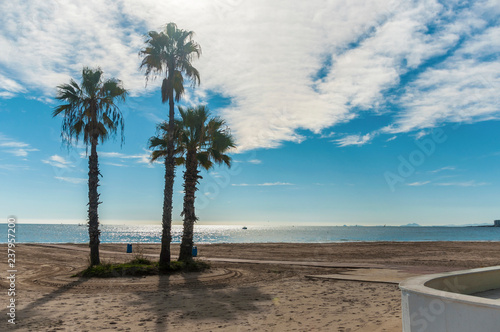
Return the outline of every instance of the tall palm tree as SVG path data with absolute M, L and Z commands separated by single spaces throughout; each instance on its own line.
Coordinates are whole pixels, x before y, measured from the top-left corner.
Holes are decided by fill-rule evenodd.
M 53 113 L 54 117 L 61 114 L 63 118 L 61 135 L 67 144 L 71 144 L 74 138 L 77 142 L 82 137 L 86 146 L 92 148 L 88 163 L 89 167 L 89 179 L 88 184 L 89 192 L 88 215 L 90 262 L 92 266 L 100 264 L 99 251 L 99 225 L 98 214 L 99 196 L 97 189 L 99 185 L 99 174 L 97 148 L 99 141 L 103 143 L 110 135 L 114 135 L 119 127 L 123 143 L 123 131 L 124 123 L 122 115 L 115 101 L 125 101 L 127 92 L 123 87 L 121 81 L 114 78 L 103 80 L 103 73 L 100 68 L 92 69 L 84 66 L 82 73 L 82 80 L 80 85 L 72 79 L 69 84 L 63 84 L 57 87 L 57 99 L 65 103 L 55 108 Z
M 200 83 L 199 71 L 190 64 L 193 59 L 201 55 L 201 47 L 191 39 L 195 32 L 178 29 L 175 23 L 168 23 L 162 32 L 150 31 L 145 42 L 146 46 L 139 53 L 143 58 L 140 68 L 145 68 L 146 83 L 150 77 L 155 78 L 161 75 L 165 75 L 162 82 L 161 93 L 162 103 L 169 102 L 168 134 L 170 138 L 167 143 L 167 154 L 165 158 L 165 180 L 162 225 L 162 239 L 159 266 L 168 266 L 170 262 L 170 254 L 173 186 L 175 171 L 174 142 L 173 138 L 174 124 L 174 102 L 179 102 L 184 92 L 184 77 L 190 79 L 195 85 Z

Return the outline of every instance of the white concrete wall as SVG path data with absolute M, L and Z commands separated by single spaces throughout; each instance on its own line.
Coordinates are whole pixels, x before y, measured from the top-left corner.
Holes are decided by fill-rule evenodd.
M 465 289 L 467 285 L 461 285 L 460 275 L 469 275 L 463 280 L 470 280 L 470 273 L 491 273 L 492 269 L 500 271 L 500 267 L 480 269 L 468 271 L 461 271 L 454 274 L 452 273 L 424 276 L 410 279 L 400 284 L 402 292 L 402 310 L 403 332 L 500 332 L 500 300 L 493 300 L 459 293 L 460 289 Z M 449 277 L 454 282 L 456 293 L 431 288 L 424 285 L 426 283 L 437 278 Z

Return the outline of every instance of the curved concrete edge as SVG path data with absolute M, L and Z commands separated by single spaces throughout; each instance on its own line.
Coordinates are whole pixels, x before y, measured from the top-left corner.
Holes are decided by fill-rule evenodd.
M 500 266 L 494 266 L 492 267 L 481 268 L 466 270 L 449 272 L 426 275 L 410 278 L 405 280 L 399 284 L 400 289 L 410 292 L 431 295 L 437 298 L 456 301 L 478 305 L 491 306 L 496 308 L 500 308 L 500 301 L 498 300 L 483 298 L 471 295 L 472 294 L 492 289 L 500 288 Z M 482 279 L 482 284 L 471 287 L 467 282 L 475 278 Z M 480 275 L 487 274 L 487 278 L 479 278 Z
M 479 292 L 500 288 L 500 266 L 428 275 L 410 278 L 400 283 L 400 288 L 402 292 L 402 316 L 404 332 L 445 332 L 496 331 L 500 325 L 500 300 L 490 299 L 471 295 Z

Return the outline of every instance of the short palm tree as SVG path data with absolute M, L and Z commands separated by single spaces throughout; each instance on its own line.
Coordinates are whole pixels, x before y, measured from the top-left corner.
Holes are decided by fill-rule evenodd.
M 199 175 L 200 171 L 200 167 L 207 170 L 213 167 L 214 163 L 225 164 L 229 167 L 231 166 L 231 158 L 225 153 L 231 148 L 235 146 L 229 130 L 222 119 L 216 117 L 210 118 L 210 114 L 208 108 L 204 106 L 198 106 L 195 108 L 190 108 L 185 110 L 179 106 L 179 110 L 181 117 L 179 124 L 179 145 L 184 152 L 184 157 L 183 161 L 185 165 L 184 180 L 184 202 L 182 215 L 184 216 L 182 241 L 180 250 L 179 261 L 188 261 L 192 260 L 192 256 L 194 225 L 197 219 L 195 212 L 195 194 L 197 190 L 197 185 L 202 177 Z
M 88 215 L 90 262 L 91 266 L 100 264 L 99 251 L 100 236 L 98 214 L 99 196 L 97 189 L 99 185 L 99 174 L 97 148 L 99 141 L 103 143 L 110 135 L 114 135 L 119 127 L 123 139 L 123 129 L 124 123 L 122 115 L 116 103 L 118 101 L 125 101 L 127 92 L 120 81 L 113 78 L 103 81 L 103 71 L 99 68 L 93 69 L 85 67 L 82 72 L 82 80 L 80 85 L 72 79 L 69 84 L 63 84 L 57 87 L 57 99 L 65 103 L 55 108 L 53 116 L 63 115 L 62 136 L 67 144 L 71 144 L 74 138 L 77 142 L 81 137 L 86 146 L 91 148 L 88 164 L 89 168 L 89 179 L 88 184 L 89 192 Z
M 203 105 L 185 110 L 179 106 L 180 120 L 176 120 L 173 133 L 174 159 L 178 165 L 184 164 L 186 168 L 184 175 L 184 203 L 182 215 L 184 216 L 183 233 L 179 261 L 192 261 L 192 253 L 194 229 L 194 224 L 197 219 L 194 206 L 195 200 L 196 186 L 201 178 L 200 174 L 200 167 L 207 170 L 213 167 L 214 163 L 231 165 L 231 158 L 225 154 L 229 149 L 235 146 L 231 135 L 224 121 L 217 117 L 211 118 L 208 108 Z M 158 125 L 159 136 L 151 137 L 149 147 L 153 149 L 151 160 L 153 161 L 167 156 L 167 148 L 169 141 L 168 124 L 164 122 Z
M 169 102 L 168 135 L 173 135 L 174 127 L 174 102 L 179 102 L 184 92 L 184 77 L 188 78 L 195 84 L 200 82 L 199 72 L 191 64 L 192 59 L 201 55 L 201 47 L 192 40 L 194 32 L 178 29 L 175 23 L 168 23 L 162 32 L 150 31 L 145 42 L 146 46 L 139 53 L 143 58 L 140 68 L 145 68 L 146 82 L 150 77 L 165 76 L 162 82 L 161 93 L 163 103 Z M 159 264 L 162 266 L 168 266 L 170 262 L 170 254 L 172 211 L 173 184 L 175 175 L 174 141 L 173 136 L 169 136 L 166 148 L 167 153 L 165 157 L 165 180 L 162 225 L 162 238 Z

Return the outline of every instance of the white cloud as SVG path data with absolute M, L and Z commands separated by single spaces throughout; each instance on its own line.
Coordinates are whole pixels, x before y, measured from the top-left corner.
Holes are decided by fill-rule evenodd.
M 251 159 L 253 160 L 248 160 L 249 163 L 254 164 L 261 164 L 262 162 L 261 160 L 257 159 Z
M 24 92 L 21 86 L 30 88 L 40 89 L 48 95 L 52 95 L 56 85 L 67 82 L 70 76 L 77 76 L 83 65 L 101 66 L 105 73 L 121 79 L 132 92 L 144 86 L 144 82 L 138 70 L 139 59 L 137 53 L 142 42 L 141 35 L 133 29 L 138 27 L 127 23 L 127 15 L 120 11 L 121 5 L 116 1 L 107 2 L 78 0 L 70 2 L 49 1 L 44 2 L 26 1 L 22 3 L 2 2 L 0 8 L 3 18 L 0 28 L 0 63 L 3 68 L 9 68 L 9 77 L 12 77 L 8 91 L 19 93 Z
M 56 176 L 55 178 L 61 181 L 62 181 L 74 184 L 80 184 L 87 183 L 88 179 L 83 178 L 65 177 Z
M 409 186 L 423 186 L 427 184 L 431 183 L 431 181 L 420 181 L 422 182 L 416 182 L 406 184 Z
M 439 183 L 435 183 L 435 185 L 440 186 L 449 186 L 468 187 L 476 187 L 490 185 L 490 183 L 482 182 L 477 182 L 473 180 L 472 181 L 458 182 L 449 182 Z
M 8 99 L 12 98 L 16 96 L 17 95 L 11 92 L 2 91 L 1 93 L 0 91 L 0 98 Z
M 151 163 L 150 162 L 151 151 L 144 149 L 144 153 L 140 154 L 137 154 L 129 155 L 117 152 L 100 152 L 98 153 L 99 157 L 104 158 L 108 158 L 112 159 L 114 158 L 119 159 L 122 161 L 129 160 L 133 160 L 137 163 L 144 164 L 148 167 L 153 167 Z M 115 166 L 127 166 L 124 164 L 110 163 L 106 163 Z M 84 157 L 86 156 L 83 152 L 80 156 Z
M 10 171 L 25 170 L 29 170 L 29 166 L 25 165 L 6 164 L 5 164 L 0 164 L 0 169 L 2 169 Z
M 250 186 L 291 186 L 295 185 L 293 183 L 283 182 L 266 182 L 268 183 L 252 184 L 243 183 L 239 184 L 230 184 L 233 186 L 239 186 L 243 187 Z
M 26 89 L 17 82 L 5 76 L 0 72 L 0 98 L 4 98 L 6 99 L 14 97 L 16 94 L 26 92 Z
M 0 149 L 4 152 L 11 154 L 18 157 L 27 157 L 29 153 L 35 151 L 39 151 L 39 149 L 31 148 L 29 144 L 20 141 L 16 141 L 0 133 Z
M 290 4 L 289 0 L 220 1 L 172 0 L 168 4 L 155 0 L 114 0 L 106 2 L 94 0 L 78 0 L 66 2 L 28 0 L 20 3 L 4 1 L 0 5 L 2 19 L 0 26 L 0 97 L 9 98 L 28 91 L 39 90 L 47 96 L 53 96 L 55 86 L 68 81 L 70 76 L 77 78 L 83 65 L 100 65 L 106 74 L 122 79 L 126 87 L 135 95 L 158 89 L 161 80 L 149 82 L 148 90 L 144 90 L 144 76 L 138 69 L 140 60 L 137 54 L 143 43 L 143 35 L 149 30 L 159 30 L 164 23 L 175 21 L 180 28 L 196 31 L 195 38 L 203 48 L 203 56 L 194 63 L 201 73 L 202 85 L 194 91 L 186 90 L 185 103 L 192 104 L 203 102 L 210 93 L 218 93 L 230 100 L 229 105 L 217 111 L 228 121 L 240 150 L 277 147 L 284 141 L 302 142 L 305 138 L 298 130 L 309 130 L 319 134 L 325 129 L 355 118 L 364 110 L 383 114 L 388 100 L 404 109 L 384 131 L 391 133 L 408 132 L 432 127 L 444 122 L 476 121 L 496 118 L 498 110 L 497 84 L 500 74 L 498 61 L 477 59 L 477 55 L 499 54 L 498 26 L 492 26 L 483 31 L 487 25 L 484 16 L 495 19 L 499 6 L 493 1 L 475 1 L 472 8 L 453 8 L 454 2 L 440 3 L 436 0 L 389 2 L 382 0 L 323 1 L 315 0 Z M 454 54 L 442 63 L 422 72 L 407 87 L 402 98 L 387 91 L 402 84 L 401 77 L 437 56 L 443 56 L 452 50 Z M 158 121 L 156 114 L 144 109 L 145 117 Z
M 410 69 L 418 66 L 425 60 L 432 56 L 445 52 L 446 48 L 453 44 L 453 38 L 436 38 L 426 34 L 426 24 L 438 17 L 441 10 L 441 5 L 434 1 L 423 1 L 419 3 L 406 2 L 399 5 L 383 24 L 375 25 L 373 33 L 360 43 L 358 47 L 352 48 L 339 55 L 335 54 L 333 68 L 320 86 L 321 90 L 329 95 L 335 90 L 335 95 L 344 99 L 344 104 L 365 109 L 370 109 L 376 107 L 378 103 L 382 103 L 384 98 L 383 91 L 399 83 L 399 77 Z
M 337 146 L 343 147 L 352 145 L 356 145 L 358 146 L 363 145 L 368 143 L 373 139 L 375 135 L 369 133 L 362 136 L 360 135 L 352 135 L 344 136 L 346 137 L 339 139 L 333 141 L 339 145 Z
M 444 171 L 451 171 L 456 170 L 456 167 L 452 166 L 445 166 L 447 167 L 443 167 L 435 170 L 429 171 L 429 173 L 438 173 Z
M 335 136 L 336 134 L 337 136 L 337 133 L 332 131 L 332 132 L 327 133 L 329 134 L 325 133 L 321 133 L 320 138 L 331 138 Z
M 25 143 L 21 142 L 8 141 L 6 142 L 2 142 L 0 143 L 0 147 L 15 148 L 21 148 L 28 147 L 29 145 Z
M 209 173 L 211 177 L 216 178 L 223 178 L 223 176 L 217 172 L 211 172 Z
M 42 160 L 43 163 L 48 164 L 52 166 L 57 168 L 66 169 L 74 166 L 71 162 L 67 160 L 63 157 L 58 155 L 53 155 L 46 160 Z
M 417 132 L 414 136 L 416 140 L 419 140 L 424 137 L 428 134 L 428 132 L 424 130 L 420 130 L 422 131 Z
M 103 163 L 103 164 L 111 166 L 122 167 L 127 167 L 127 165 L 123 164 L 116 163 L 107 162 Z
M 116 152 L 99 152 L 98 155 L 99 157 L 110 158 L 127 158 L 128 156 L 122 153 Z
M 406 88 L 405 94 L 400 98 L 399 103 L 403 109 L 393 125 L 387 127 L 383 130 L 390 133 L 407 132 L 436 127 L 446 123 L 469 123 L 500 118 L 500 96 L 498 92 L 500 85 L 500 64 L 497 59 L 500 51 L 500 39 L 495 36 L 500 35 L 500 26 L 492 26 L 478 32 L 463 42 L 460 48 L 438 66 L 428 69 Z M 495 9 L 488 7 L 486 2 L 479 1 L 469 14 L 478 16 L 483 15 L 495 15 Z M 466 17 L 461 21 L 455 22 L 455 26 L 471 26 L 476 28 L 486 26 L 488 22 L 479 20 L 469 23 L 470 17 Z M 496 8 L 496 15 L 500 14 Z

